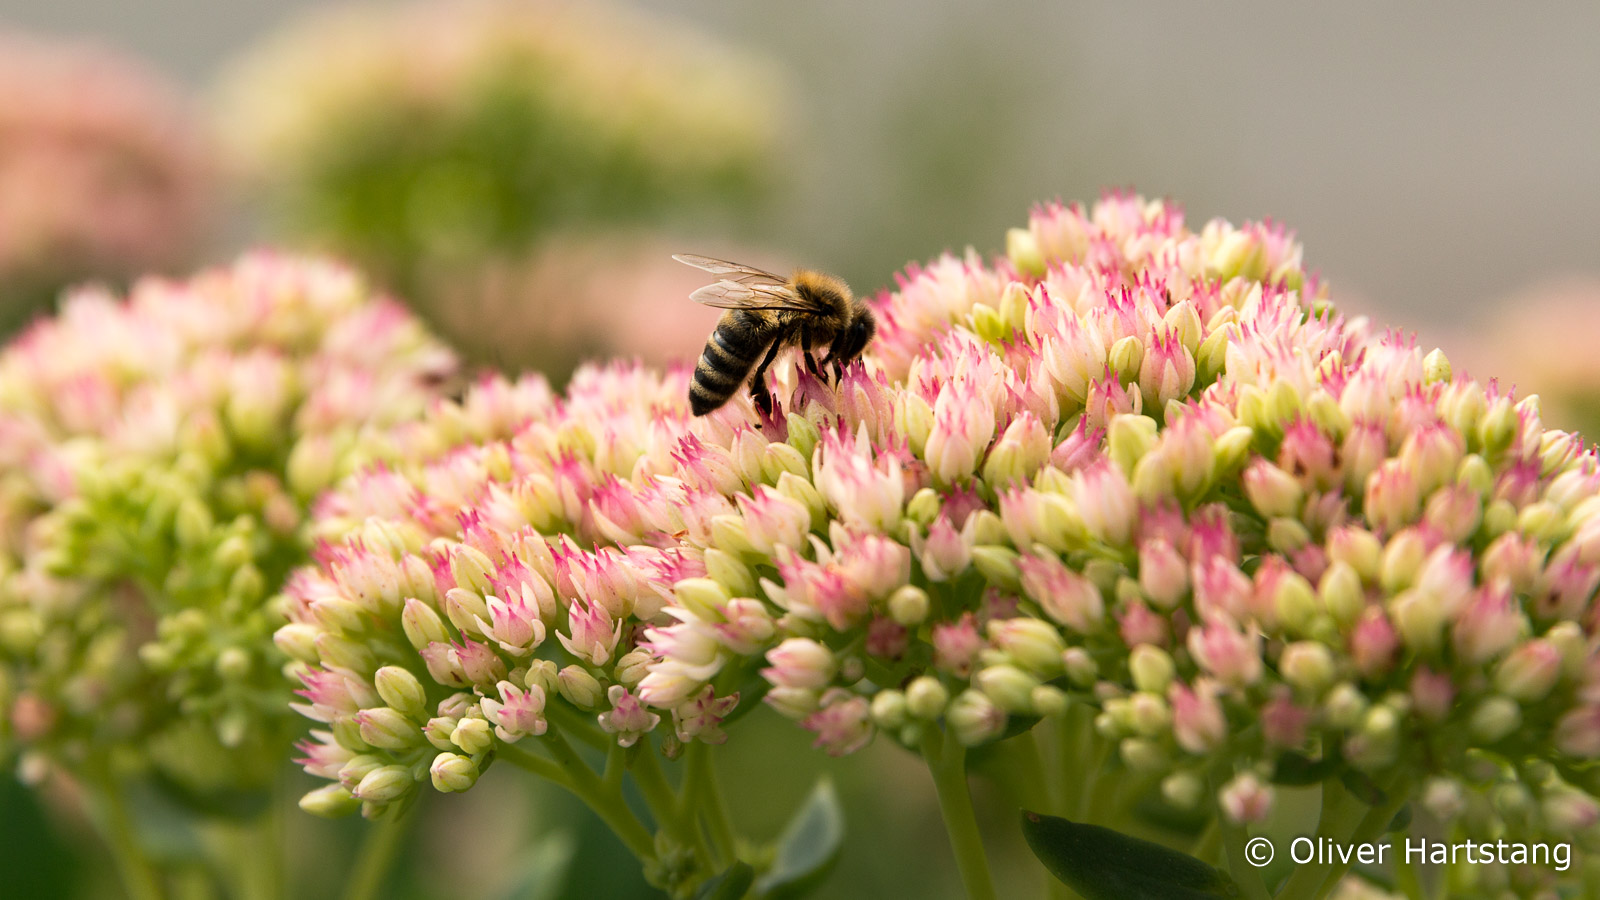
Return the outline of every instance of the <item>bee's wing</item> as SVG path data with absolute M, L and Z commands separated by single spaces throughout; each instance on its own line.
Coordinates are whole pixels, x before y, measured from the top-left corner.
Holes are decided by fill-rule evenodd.
M 719 276 L 723 276 L 729 281 L 741 283 L 751 281 L 780 285 L 786 283 L 787 279 L 773 273 L 750 266 L 693 254 L 675 254 L 672 259 Z
M 701 288 L 689 295 L 692 300 L 708 306 L 726 309 L 777 309 L 816 313 L 821 312 L 815 304 L 806 301 L 786 285 L 745 284 L 727 279 Z

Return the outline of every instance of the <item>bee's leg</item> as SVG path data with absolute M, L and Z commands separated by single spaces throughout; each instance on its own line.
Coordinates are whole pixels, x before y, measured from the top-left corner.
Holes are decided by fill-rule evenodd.
M 750 382 L 750 388 L 752 399 L 756 406 L 764 415 L 771 416 L 773 409 L 773 398 L 767 386 L 765 378 L 768 369 L 785 343 L 781 335 L 771 343 L 762 360 L 755 370 Z
M 823 375 L 818 366 L 813 350 L 813 337 L 809 326 L 802 326 L 800 333 L 800 341 L 806 365 L 806 370 L 815 377 L 822 379 Z

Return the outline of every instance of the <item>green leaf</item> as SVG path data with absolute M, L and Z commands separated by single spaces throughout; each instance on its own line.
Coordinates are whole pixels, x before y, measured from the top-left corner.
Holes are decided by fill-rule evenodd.
M 1158 844 L 1134 838 L 1103 827 L 1072 822 L 1067 819 L 1024 811 L 1022 828 L 1029 847 L 1052 874 L 1087 900 L 1212 900 L 1242 896 L 1238 888 L 1226 874 L 1201 861 Z
M 757 892 L 767 900 L 788 900 L 806 896 L 823 882 L 836 863 L 841 850 L 844 834 L 844 816 L 836 791 L 830 780 L 824 777 L 816 785 L 802 807 L 790 821 L 778 839 L 774 862 L 756 884 Z
M 503 900 L 556 900 L 561 894 L 567 880 L 567 873 L 577 848 L 576 842 L 568 832 L 556 832 L 541 837 L 531 851 L 523 855 L 508 886 L 500 895 Z
M 753 883 L 755 876 L 754 869 L 745 861 L 737 861 L 729 868 L 703 884 L 695 894 L 695 900 L 741 900 L 746 894 Z
M 1405 831 L 1411 824 L 1413 817 L 1413 809 L 1410 803 L 1406 803 L 1398 810 L 1386 829 L 1386 833 L 1397 833 Z

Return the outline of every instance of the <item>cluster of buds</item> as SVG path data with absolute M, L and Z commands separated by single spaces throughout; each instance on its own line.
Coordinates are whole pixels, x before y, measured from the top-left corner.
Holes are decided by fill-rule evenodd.
M 514 259 L 561 226 L 629 221 L 710 200 L 748 200 L 763 181 L 777 138 L 775 78 L 761 65 L 681 27 L 612 4 L 481 0 L 424 0 L 398 9 L 349 6 L 325 10 L 297 22 L 243 59 L 225 81 L 217 106 L 226 153 L 290 229 L 348 253 L 422 302 L 421 290 L 461 295 L 464 275 L 490 294 L 516 274 L 474 268 Z M 556 317 L 582 319 L 581 310 Z
M 1080 716 L 1112 750 L 1113 764 L 1157 786 L 1166 802 L 1254 823 L 1272 809 L 1275 782 L 1346 778 L 1376 796 L 1438 776 L 1507 779 L 1532 792 L 1518 822 L 1536 834 L 1571 826 L 1593 807 L 1590 762 L 1600 756 L 1600 668 L 1594 652 L 1594 600 L 1600 581 L 1600 460 L 1574 435 L 1542 427 L 1538 402 L 1454 373 L 1444 354 L 1337 316 L 1283 228 L 1211 222 L 1195 234 L 1171 205 L 1115 195 L 1094 206 L 1040 208 L 994 263 L 947 257 L 904 276 L 897 291 L 879 297 L 879 341 L 834 389 L 785 370 L 786 417 L 762 426 L 798 457 L 786 482 L 736 498 L 737 515 L 716 518 L 704 553 L 726 561 L 679 590 L 673 624 L 648 631 L 656 659 L 639 690 L 645 702 L 670 707 L 702 684 L 735 683 L 757 665 L 715 636 L 754 605 L 776 617 L 761 669 L 768 703 L 814 732 L 823 750 L 850 753 L 879 730 L 908 743 L 937 726 L 969 746 L 995 740 L 1038 717 Z M 739 410 L 718 416 L 738 428 Z
M 292 686 L 269 636 L 280 621 L 269 600 L 291 568 L 307 559 L 307 509 L 318 491 L 375 458 L 400 453 L 426 436 L 398 426 L 423 414 L 455 367 L 454 356 L 398 305 L 374 297 L 353 272 L 327 263 L 257 254 L 182 282 L 147 279 L 122 300 L 93 289 L 69 295 L 58 316 L 36 323 L 0 354 L 0 734 L 20 756 L 24 774 L 43 775 L 50 764 L 155 766 L 196 786 L 241 786 L 269 777 L 295 726 L 287 708 Z
M 0 96 L 7 98 L 0 112 L 0 282 L 12 307 L 20 297 L 49 296 L 66 282 L 93 276 L 121 278 L 182 263 L 197 246 L 215 200 L 206 142 L 175 89 L 141 64 L 95 44 L 56 41 L 0 31 Z M 20 324 L 28 310 L 8 310 L 0 322 L 9 328 Z
M 1465 828 L 1592 831 L 1592 760 L 1600 757 L 1600 676 L 1591 636 L 1600 566 L 1600 462 L 1575 436 L 1542 428 L 1537 403 L 1455 374 L 1443 354 L 1336 316 L 1283 228 L 1213 222 L 1193 233 L 1171 205 L 1112 195 L 1093 208 L 1042 207 L 994 262 L 944 257 L 877 298 L 879 341 L 833 385 L 792 364 L 774 366 L 779 413 L 760 416 L 744 396 L 703 419 L 687 416 L 685 376 L 618 367 L 582 372 L 565 398 L 526 404 L 527 421 L 497 438 L 397 464 L 354 477 L 326 500 L 321 566 L 296 578 L 280 647 L 301 662 L 308 715 L 329 725 L 305 749 L 308 770 L 338 782 L 306 798 L 316 811 L 383 810 L 425 781 L 449 792 L 469 787 L 500 742 L 544 739 L 552 727 L 673 752 L 686 741 L 722 741 L 726 720 L 758 698 L 814 733 L 820 749 L 849 754 L 881 733 L 911 745 L 932 727 L 974 747 L 1041 720 L 1073 717 L 1119 768 L 1166 803 L 1249 824 L 1269 815 L 1277 782 L 1344 780 L 1361 799 L 1415 797 L 1442 780 L 1509 798 L 1508 783 L 1527 792 L 1516 813 L 1461 818 Z

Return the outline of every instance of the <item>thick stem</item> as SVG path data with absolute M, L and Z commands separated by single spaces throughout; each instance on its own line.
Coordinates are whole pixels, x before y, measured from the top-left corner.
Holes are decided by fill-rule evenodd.
M 102 829 L 113 856 L 126 892 L 131 900 L 164 900 L 165 894 L 157 870 L 144 855 L 139 845 L 121 793 L 121 788 L 115 779 L 108 776 L 97 780 Z
M 1316 836 L 1344 843 L 1367 811 L 1337 780 L 1331 779 L 1324 782 L 1322 788 L 1322 806 L 1316 831 Z M 1335 867 L 1331 862 L 1319 862 L 1298 867 L 1281 887 L 1278 896 L 1281 900 L 1314 898 L 1320 896 L 1321 886 Z
M 1219 829 L 1225 852 L 1227 868 L 1235 883 L 1240 887 L 1246 900 L 1272 900 L 1270 895 L 1261 879 L 1259 871 L 1251 864 L 1246 856 L 1246 828 L 1227 821 L 1225 816 L 1219 815 Z
M 1362 843 L 1369 842 L 1382 835 L 1406 801 L 1409 791 L 1404 789 L 1404 785 L 1397 783 L 1386 786 L 1386 798 L 1382 803 L 1369 809 L 1349 838 L 1349 843 Z M 1306 900 L 1320 900 L 1331 893 L 1350 868 L 1352 861 L 1335 864 L 1315 893 L 1306 895 Z M 1286 895 L 1287 900 L 1295 900 L 1292 895 Z
M 965 750 L 958 742 L 947 738 L 939 728 L 930 724 L 923 729 L 922 749 L 934 781 L 941 811 L 956 859 L 957 867 L 970 900 L 997 900 L 986 855 L 967 784 L 965 768 Z
M 395 859 L 409 830 L 411 816 L 405 812 L 395 818 L 371 824 L 343 893 L 343 900 L 372 900 L 380 896 Z
M 646 746 L 635 759 L 630 770 L 640 791 L 656 822 L 658 830 L 664 831 L 682 842 L 692 850 L 701 862 L 709 867 L 712 856 L 697 826 L 677 793 L 667 780 L 654 753 Z
M 719 867 L 730 865 L 737 857 L 737 841 L 731 823 L 731 816 L 711 760 L 712 748 L 701 742 L 695 742 L 687 749 L 687 770 L 684 802 L 693 814 L 695 805 L 703 816 L 711 835 L 713 854 Z

